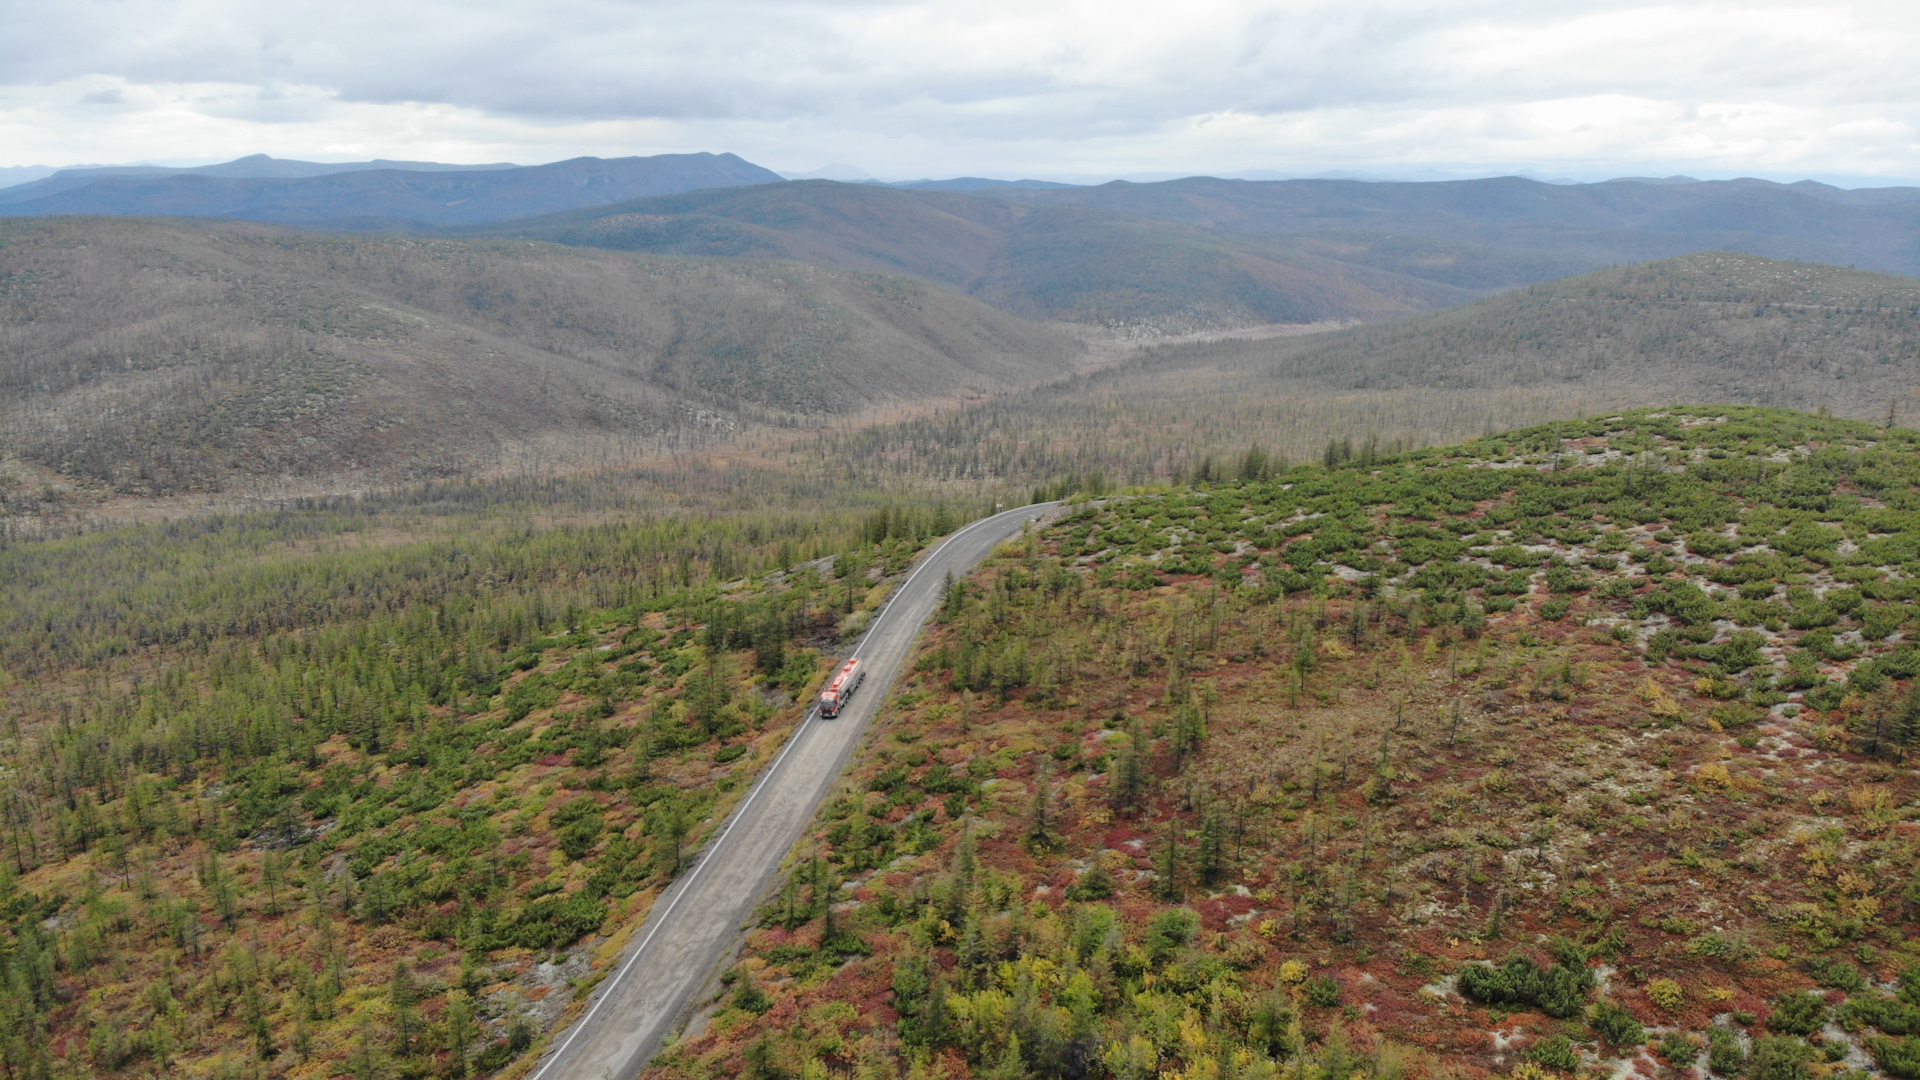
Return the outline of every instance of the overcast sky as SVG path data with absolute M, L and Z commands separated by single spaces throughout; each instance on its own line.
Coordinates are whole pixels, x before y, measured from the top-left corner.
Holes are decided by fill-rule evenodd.
M 726 149 L 774 169 L 804 171 L 843 161 L 885 178 L 959 175 L 1077 177 L 1149 173 L 1531 173 L 1550 178 L 1685 172 L 1701 176 L 1920 176 L 1920 3 L 1623 3 L 1526 0 L 1290 3 L 971 0 L 963 3 L 584 0 L 58 0 L 0 0 L 0 165 L 222 160 L 253 152 L 320 160 L 387 158 L 535 163 L 573 157 Z

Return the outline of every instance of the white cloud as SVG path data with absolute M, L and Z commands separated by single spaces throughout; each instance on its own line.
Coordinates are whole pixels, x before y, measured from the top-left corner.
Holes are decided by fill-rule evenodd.
M 1444 167 L 1604 174 L 1646 168 L 1715 172 L 1920 174 L 1920 10 L 1909 4 L 1514 2 L 1471 0 L 1260 3 L 1006 0 L 936 3 L 881 0 L 715 0 L 699 3 L 593 0 L 373 3 L 368 0 L 65 0 L 61 5 L 0 0 L 0 162 L 221 158 L 252 152 L 331 158 L 371 155 L 472 161 L 725 148 L 782 169 L 846 160 L 883 176 Z

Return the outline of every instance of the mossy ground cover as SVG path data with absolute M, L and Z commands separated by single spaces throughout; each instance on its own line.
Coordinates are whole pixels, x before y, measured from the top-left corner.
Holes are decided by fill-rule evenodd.
M 1909 754 L 1920 735 L 1912 588 L 1920 563 L 1920 433 L 1755 408 L 1631 413 L 1542 427 L 1386 460 L 1339 460 L 1258 480 L 1081 503 L 954 586 L 896 701 L 766 908 L 721 996 L 650 1077 L 1132 1077 L 1680 1075 L 1699 1070 L 1781 1080 L 1858 1071 L 1915 1076 L 1920 848 Z

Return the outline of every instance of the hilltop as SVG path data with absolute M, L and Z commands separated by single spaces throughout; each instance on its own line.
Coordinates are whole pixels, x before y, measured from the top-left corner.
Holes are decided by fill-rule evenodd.
M 1920 746 L 1920 673 L 1911 579 L 1920 545 L 1920 433 L 1751 407 L 1630 412 L 1497 434 L 1452 448 L 1276 470 L 1250 452 L 1237 479 L 1160 493 L 1083 500 L 953 588 L 894 707 L 794 858 L 722 991 L 649 1078 L 861 1072 L 875 1076 L 1687 1076 L 1920 1076 L 1920 789 L 1907 757 Z
M 1912 573 L 1920 561 L 1920 433 L 1763 408 L 1694 408 L 1610 413 L 1397 456 L 1365 451 L 1286 468 L 1248 451 L 1227 480 L 1071 503 L 949 591 L 890 707 L 763 909 L 739 960 L 652 1077 L 999 1075 L 1459 1076 L 1685 1072 L 1803 1080 L 1855 1070 L 1912 1078 L 1920 972 L 1920 788 L 1903 760 L 1920 742 Z M 1 1062 L 23 1074 L 142 1075 L 156 1066 L 285 1076 L 510 1074 L 539 1054 L 783 738 L 832 655 L 863 628 L 922 546 L 969 516 L 937 503 L 890 504 L 851 487 L 829 497 L 767 474 L 693 472 L 585 486 L 464 486 L 394 500 L 118 530 L 0 548 L 0 697 L 12 724 L 0 748 Z
M 942 481 L 983 476 L 1019 483 L 1179 483 L 1231 474 L 1248 444 L 1294 462 L 1322 458 L 1330 442 L 1407 449 L 1578 415 L 1689 399 L 1773 405 L 1885 422 L 1890 406 L 1903 424 L 1920 409 L 1920 285 L 1911 279 L 1727 253 L 1702 253 L 1513 290 L 1457 308 L 1325 334 L 1220 340 L 1149 348 L 1112 367 L 941 414 L 826 437 L 809 450 L 815 461 L 870 470 L 870 475 Z
M 5 225 L 0 237 L 0 315 L 11 330 L 0 352 L 0 408 L 9 457 L 106 492 L 145 496 L 221 490 L 297 493 L 493 471 L 545 471 L 622 461 L 709 442 L 752 425 L 839 414 L 905 401 L 1009 389 L 1069 373 L 1082 347 L 1063 335 L 913 279 L 767 262 L 731 263 L 598 252 L 519 242 L 315 237 L 261 226 L 83 219 Z
M 1920 362 L 1920 282 L 1906 278 L 1718 252 L 1707 252 L 1537 285 L 1451 311 L 1329 339 L 1272 365 L 1274 375 L 1350 387 L 1511 388 L 1559 382 L 1608 387 L 1622 394 L 1659 397 L 1818 408 L 1864 418 L 1909 401 Z

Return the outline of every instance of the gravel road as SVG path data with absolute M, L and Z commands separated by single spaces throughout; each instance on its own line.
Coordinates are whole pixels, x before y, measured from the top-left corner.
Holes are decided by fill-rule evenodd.
M 757 903 L 851 758 L 863 731 L 884 702 L 919 630 L 939 602 L 945 573 L 961 577 L 1031 520 L 1039 519 L 1057 504 L 1043 503 L 1004 512 L 964 527 L 923 558 L 890 599 L 854 652 L 869 666 L 865 685 L 837 719 L 808 715 L 691 868 L 658 901 L 623 956 L 619 968 L 598 986 L 585 1017 L 558 1036 L 530 1080 L 630 1080 L 663 1044 L 716 967 L 732 955 Z

